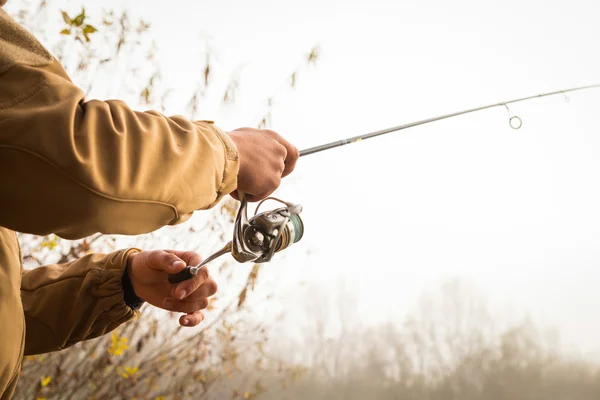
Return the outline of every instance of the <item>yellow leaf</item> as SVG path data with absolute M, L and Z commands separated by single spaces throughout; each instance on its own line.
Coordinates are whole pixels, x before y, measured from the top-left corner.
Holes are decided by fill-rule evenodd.
M 72 23 L 72 20 L 65 11 L 61 11 L 63 18 L 64 22 L 69 25 L 73 24 Z
M 50 376 L 46 376 L 41 378 L 41 386 L 44 387 L 45 387 L 51 382 L 52 378 Z
M 244 392 L 244 396 L 243 394 L 244 399 L 249 399 L 250 397 L 250 393 L 248 392 Z
M 97 30 L 94 26 L 93 26 L 88 24 L 83 28 L 83 32 L 87 34 L 93 33 L 98 31 Z
M 85 10 L 86 9 L 82 8 L 82 12 L 73 19 L 71 24 L 74 26 L 81 26 L 86 18 Z
M 53 235 L 52 236 L 48 236 L 44 238 L 44 239 L 40 245 L 43 248 L 47 248 L 50 250 L 52 250 L 57 247 L 59 243 L 58 242 L 59 240 L 57 236 Z
M 119 337 L 117 333 L 113 332 L 111 336 L 112 343 L 108 350 L 108 353 L 114 355 L 121 355 L 130 347 L 127 345 L 128 339 L 124 337 Z
M 238 309 L 242 307 L 246 299 L 247 293 L 247 287 L 245 287 L 241 292 L 238 297 Z
M 138 370 L 138 367 L 130 367 L 126 366 L 125 369 L 125 373 L 122 375 L 126 378 L 127 378 L 134 375 Z
M 207 307 L 207 310 L 211 310 L 215 308 L 214 303 L 216 301 L 216 297 L 213 297 L 209 299 L 209 303 Z

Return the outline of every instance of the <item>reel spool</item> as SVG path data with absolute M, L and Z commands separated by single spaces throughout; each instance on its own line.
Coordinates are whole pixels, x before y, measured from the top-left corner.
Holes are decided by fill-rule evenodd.
M 237 215 L 234 230 L 234 238 L 233 243 L 238 245 L 232 248 L 232 255 L 239 262 L 252 261 L 258 263 L 268 262 L 274 254 L 286 248 L 299 241 L 303 235 L 304 226 L 299 214 L 302 210 L 301 206 L 290 203 L 274 198 L 266 198 L 258 204 L 254 216 L 248 221 L 247 216 L 247 203 L 243 200 Z M 258 214 L 259 207 L 267 200 L 275 200 L 286 206 Z
M 247 212 L 247 200 L 242 195 L 239 209 L 235 219 L 233 239 L 221 249 L 196 266 L 189 266 L 178 274 L 169 274 L 168 281 L 173 284 L 189 279 L 196 275 L 202 266 L 226 253 L 231 253 L 235 260 L 241 263 L 249 262 L 262 263 L 269 262 L 274 254 L 283 250 L 298 242 L 303 237 L 304 225 L 300 215 L 302 209 L 300 205 L 289 203 L 273 197 L 266 198 L 258 204 L 254 216 L 248 219 Z M 260 207 L 266 200 L 275 200 L 286 206 L 257 214 Z

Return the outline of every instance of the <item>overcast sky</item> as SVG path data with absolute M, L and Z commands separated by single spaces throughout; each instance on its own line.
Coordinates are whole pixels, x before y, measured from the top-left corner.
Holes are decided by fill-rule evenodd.
M 269 277 L 294 295 L 301 293 L 296 283 L 303 280 L 335 286 L 345 279 L 357 288 L 355 295 L 362 307 L 356 316 L 366 323 L 383 321 L 410 308 L 420 294 L 448 278 L 463 278 L 482 290 L 491 302 L 501 309 L 528 311 L 541 322 L 559 326 L 565 340 L 576 349 L 600 356 L 600 176 L 600 91 L 588 91 L 550 98 L 510 106 L 511 112 L 521 117 L 524 125 L 518 132 L 509 128 L 507 110 L 499 108 L 424 126 L 300 159 L 294 176 L 285 180 L 277 195 L 304 205 L 305 238 L 267 267 Z M 322 46 L 317 65 L 300 75 L 297 90 L 278 92 L 272 128 L 291 140 L 300 149 L 330 141 L 449 112 L 528 95 L 600 82 L 600 59 L 598 50 L 600 4 L 597 0 L 407 1 L 354 0 L 252 1 L 119 1 L 153 23 L 158 39 L 164 78 L 171 87 L 180 89 L 199 73 L 204 39 L 209 34 L 221 71 L 234 71 L 242 61 L 241 91 L 235 105 L 226 110 L 204 109 L 201 116 L 215 120 L 224 129 L 255 125 L 268 96 L 278 89 L 314 44 Z M 182 113 L 188 98 L 174 101 L 169 112 Z

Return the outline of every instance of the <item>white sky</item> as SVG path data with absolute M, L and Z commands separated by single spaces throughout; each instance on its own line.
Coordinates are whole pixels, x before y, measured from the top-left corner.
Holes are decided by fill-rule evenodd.
M 337 285 L 344 279 L 357 287 L 356 298 L 362 307 L 355 317 L 366 323 L 380 321 L 408 310 L 421 293 L 448 278 L 460 277 L 474 283 L 499 308 L 529 312 L 538 320 L 557 326 L 574 349 L 600 355 L 600 241 L 600 91 L 571 93 L 568 104 L 561 96 L 511 106 L 511 111 L 521 117 L 524 125 L 518 132 L 509 128 L 506 110 L 501 108 L 420 127 L 301 159 L 292 178 L 285 180 L 277 195 L 304 205 L 305 238 L 266 268 L 270 277 L 293 295 L 301 292 L 295 283 L 301 280 Z M 436 115 L 526 95 L 600 82 L 600 59 L 598 50 L 600 4 L 597 0 L 409 1 L 324 0 L 282 1 L 131 1 L 120 2 L 151 22 L 157 35 L 165 81 L 177 90 L 200 74 L 199 56 L 205 44 L 199 33 L 207 32 L 218 55 L 218 68 L 232 72 L 242 61 L 245 65 L 238 102 L 227 110 L 204 109 L 201 116 L 215 120 L 224 129 L 255 125 L 268 96 L 278 88 L 312 45 L 321 44 L 321 56 L 316 67 L 300 75 L 297 91 L 280 93 L 274 112 L 274 129 L 302 148 Z M 183 113 L 188 97 L 173 105 L 172 113 Z

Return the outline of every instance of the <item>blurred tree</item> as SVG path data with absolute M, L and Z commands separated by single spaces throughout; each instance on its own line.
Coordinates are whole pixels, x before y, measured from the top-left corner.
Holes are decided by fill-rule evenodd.
M 304 331 L 302 345 L 295 346 L 296 353 L 323 354 L 320 358 L 308 357 L 304 363 L 304 373 L 283 391 L 276 391 L 276 380 L 268 376 L 263 376 L 263 384 L 273 388 L 263 396 L 265 400 L 298 399 L 327 400 L 360 400 L 364 399 L 399 400 L 591 400 L 600 398 L 600 365 L 573 359 L 558 351 L 555 335 L 546 333 L 527 320 L 501 326 L 493 321 L 482 296 L 469 286 L 457 281 L 451 281 L 425 296 L 413 311 L 404 320 L 359 330 L 358 318 L 346 319 L 348 309 L 353 309 L 352 300 L 347 291 L 318 297 L 315 301 L 321 304 L 321 315 L 316 315 Z M 321 335 L 331 329 L 332 324 L 341 335 Z M 331 369 L 334 355 L 338 356 L 336 363 L 344 368 Z M 346 328 L 337 327 L 340 320 L 347 324 Z M 330 303 L 325 297 L 338 299 Z M 311 288 L 312 293 L 320 292 Z

